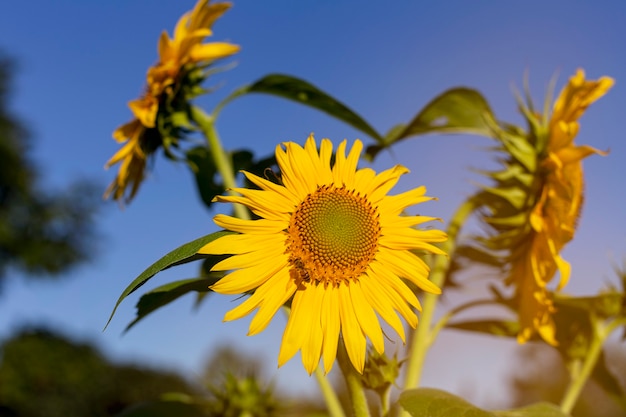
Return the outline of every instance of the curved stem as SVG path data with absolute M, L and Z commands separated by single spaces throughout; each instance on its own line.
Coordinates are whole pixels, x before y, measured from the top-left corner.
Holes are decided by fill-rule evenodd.
M 602 348 L 605 341 L 614 330 L 626 324 L 626 318 L 622 317 L 615 320 L 608 324 L 606 324 L 597 318 L 593 318 L 594 330 L 593 338 L 586 356 L 582 364 L 572 376 L 570 383 L 562 400 L 560 407 L 565 414 L 570 414 L 576 403 L 602 352 Z
M 201 109 L 195 106 L 191 106 L 191 116 L 193 120 L 198 126 L 206 138 L 208 146 L 216 167 L 222 178 L 223 183 L 229 194 L 235 194 L 230 190 L 237 186 L 231 159 L 224 150 L 216 130 L 213 117 L 207 114 Z M 241 219 L 247 220 L 250 219 L 249 212 L 242 204 L 233 204 L 235 216 Z
M 602 351 L 602 347 L 607 335 L 606 329 L 602 329 L 602 323 L 596 323 L 593 338 L 581 367 L 571 379 L 561 403 L 560 408 L 564 413 L 569 415 L 574 407 L 588 379 L 591 374 Z
M 318 366 L 315 371 L 315 377 L 321 390 L 327 406 L 330 417 L 345 417 L 344 413 L 338 398 L 334 390 L 326 377 L 323 373 L 320 367 Z
M 360 375 L 353 366 L 349 359 L 343 340 L 340 337 L 337 354 L 337 359 L 345 379 L 348 389 L 355 417 L 370 417 L 369 409 L 362 384 Z
M 405 379 L 404 389 L 416 388 L 419 384 L 427 351 L 434 341 L 436 333 L 432 331 L 431 325 L 438 297 L 438 294 L 425 293 L 423 297 L 423 306 L 420 321 L 410 343 L 410 348 L 407 369 Z M 449 255 L 447 256 L 437 256 L 430 275 L 430 280 L 440 288 L 444 286 L 451 258 L 456 247 L 457 240 L 459 231 L 466 220 L 476 207 L 476 203 L 474 199 L 470 198 L 461 205 L 453 216 L 450 222 L 447 230 L 448 240 L 441 245 L 441 249 Z

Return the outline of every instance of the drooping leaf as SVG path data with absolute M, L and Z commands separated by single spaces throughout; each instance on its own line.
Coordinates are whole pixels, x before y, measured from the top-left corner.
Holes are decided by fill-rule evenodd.
M 187 243 L 170 252 L 158 260 L 145 270 L 127 286 L 118 299 L 108 320 L 105 326 L 105 330 L 121 302 L 129 295 L 135 291 L 144 284 L 151 278 L 159 272 L 172 266 L 178 265 L 193 261 L 201 258 L 203 256 L 197 254 L 199 249 L 208 243 L 220 237 L 230 233 L 231 232 L 220 231 L 208 235 Z
M 607 359 L 604 351 L 602 351 L 594 367 L 591 377 L 598 385 L 626 411 L 626 394 L 619 381 L 607 366 Z
M 404 391 L 400 396 L 399 401 L 400 405 L 413 417 L 495 417 L 492 413 L 482 410 L 459 397 L 441 390 L 429 388 L 419 388 Z
M 380 143 L 384 142 L 382 136 L 368 123 L 360 116 L 341 102 L 307 81 L 289 75 L 281 74 L 269 74 L 249 85 L 240 88 L 234 92 L 215 108 L 214 115 L 216 116 L 226 104 L 237 98 L 250 93 L 259 93 L 268 94 L 284 98 L 314 108 L 342 121 L 373 138 Z
M 515 321 L 499 320 L 470 320 L 466 321 L 449 323 L 446 327 L 462 330 L 490 334 L 498 336 L 512 337 L 516 337 L 519 332 L 519 323 Z
M 125 332 L 129 330 L 142 319 L 154 311 L 167 304 L 192 291 L 200 293 L 208 293 L 210 285 L 214 284 L 220 277 L 216 275 L 214 276 L 188 279 L 171 282 L 156 288 L 142 295 L 139 300 L 136 306 L 136 318 L 126 327 Z
M 396 126 L 389 131 L 381 144 L 369 146 L 366 153 L 372 159 L 382 150 L 399 141 L 412 136 L 433 133 L 463 133 L 481 135 L 489 137 L 493 136 L 492 126 L 498 124 L 485 98 L 476 90 L 461 87 L 448 90 L 438 96 L 425 106 L 408 124 Z
M 404 391 L 400 396 L 399 402 L 406 411 L 413 417 L 569 417 L 553 404 L 547 403 L 539 403 L 521 408 L 510 410 L 486 411 L 471 404 L 465 400 L 455 395 L 438 389 L 426 388 L 421 388 Z
M 509 410 L 494 411 L 493 414 L 499 417 L 568 417 L 568 415 L 563 413 L 556 405 L 545 402 L 541 402 L 517 409 Z

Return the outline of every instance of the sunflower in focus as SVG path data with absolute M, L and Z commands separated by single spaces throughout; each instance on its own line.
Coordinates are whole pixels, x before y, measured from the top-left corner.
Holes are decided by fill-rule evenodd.
M 134 119 L 114 130 L 113 138 L 124 145 L 106 164 L 106 169 L 119 163 L 120 167 L 117 176 L 107 189 L 103 197 L 129 202 L 135 195 L 145 176 L 147 158 L 162 146 L 168 155 L 170 146 L 176 146 L 185 129 L 189 127 L 188 113 L 190 100 L 205 92 L 200 86 L 207 76 L 203 70 L 217 60 L 233 55 L 239 50 L 239 46 L 224 42 L 203 43 L 204 38 L 212 35 L 211 25 L 232 5 L 228 3 L 209 4 L 209 0 L 200 0 L 193 10 L 180 17 L 171 39 L 165 30 L 161 35 L 158 45 L 159 61 L 148 69 L 146 90 L 140 98 L 129 102 Z
M 214 220 L 220 227 L 237 233 L 224 236 L 204 246 L 198 253 L 232 255 L 213 266 L 213 271 L 232 271 L 210 288 L 222 294 L 238 294 L 254 291 L 244 302 L 226 314 L 224 321 L 239 319 L 258 309 L 249 327 L 249 335 L 257 334 L 265 328 L 280 307 L 291 300 L 291 312 L 283 335 L 278 361 L 280 367 L 300 351 L 305 369 L 312 374 L 322 357 L 325 371 L 330 371 L 336 357 L 339 337 L 343 338 L 349 358 L 355 369 L 363 372 L 368 337 L 377 353 L 384 353 L 384 339 L 378 315 L 393 328 L 404 342 L 405 334 L 399 315 L 415 329 L 418 319 L 413 309 L 420 309 L 420 302 L 402 277 L 426 292 L 440 293 L 440 289 L 428 280 L 429 268 L 414 251 L 444 254 L 432 243 L 446 240 L 446 234 L 438 230 L 419 230 L 413 227 L 436 219 L 431 217 L 401 215 L 405 208 L 434 199 L 425 195 L 425 188 L 421 187 L 396 195 L 386 195 L 408 169 L 398 166 L 377 174 L 370 168 L 356 169 L 363 144 L 357 139 L 346 157 L 346 140 L 338 146 L 334 164 L 330 164 L 333 150 L 329 139 L 323 139 L 318 152 L 314 138 L 310 136 L 303 147 L 290 141 L 276 148 L 276 158 L 281 172 L 282 186 L 247 172 L 243 175 L 261 190 L 241 188 L 234 189 L 240 196 L 219 196 L 217 201 L 244 204 L 260 219 L 244 220 L 218 214 Z
M 574 140 L 579 130 L 579 119 L 590 104 L 605 94 L 613 84 L 613 80 L 607 76 L 596 80 L 586 80 L 583 70 L 579 69 L 560 93 L 552 108 L 551 115 L 538 115 L 532 108 L 532 103 L 520 108 L 531 128 L 529 133 L 514 130 L 500 131 L 498 135 L 510 157 L 505 161 L 505 170 L 491 174 L 497 185 L 483 190 L 488 199 L 489 213 L 483 218 L 494 232 L 485 242 L 486 246 L 495 251 L 505 249 L 510 253 L 505 263 L 508 269 L 507 283 L 516 287 L 515 295 L 520 325 L 518 341 L 523 344 L 536 333 L 549 344 L 556 345 L 553 294 L 547 287 L 558 271 L 560 276 L 556 289 L 560 290 L 567 284 L 570 274 L 570 264 L 561 257 L 560 252 L 569 241 L 573 239 L 582 207 L 584 186 L 582 160 L 591 154 L 605 154 L 591 146 L 574 144 Z

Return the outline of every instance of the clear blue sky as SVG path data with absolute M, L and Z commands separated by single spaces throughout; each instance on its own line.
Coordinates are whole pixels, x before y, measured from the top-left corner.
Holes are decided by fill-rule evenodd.
M 200 102 L 209 108 L 233 89 L 271 72 L 289 73 L 306 79 L 341 99 L 382 131 L 411 118 L 430 98 L 450 87 L 464 85 L 481 90 L 500 119 L 521 123 L 510 88 L 513 83 L 520 87 L 524 71 L 529 70 L 533 96 L 542 101 L 546 85 L 556 70 L 560 73 L 559 89 L 579 66 L 593 79 L 606 74 L 616 78 L 616 86 L 585 114 L 577 142 L 612 151 L 608 157 L 593 156 L 584 161 L 587 178 L 586 204 L 577 237 L 563 254 L 574 265 L 570 293 L 593 293 L 612 277 L 609 261 L 621 261 L 626 254 L 626 228 L 624 187 L 626 152 L 623 127 L 626 77 L 626 3 L 618 0 L 601 2 L 541 1 L 509 2 L 485 1 L 320 1 L 238 1 L 215 26 L 215 40 L 228 40 L 243 46 L 234 69 L 213 79 L 220 89 Z M 220 342 L 234 342 L 246 351 L 267 359 L 268 369 L 281 386 L 307 387 L 311 383 L 297 357 L 279 371 L 274 371 L 284 319 L 278 316 L 266 331 L 252 338 L 246 337 L 248 320 L 221 324 L 222 315 L 235 304 L 227 297 L 213 296 L 196 312 L 191 312 L 192 298 L 187 297 L 152 315 L 122 337 L 121 331 L 134 315 L 135 296 L 123 303 L 107 332 L 100 332 L 116 299 L 128 282 L 157 258 L 181 244 L 215 230 L 210 213 L 200 204 L 188 169 L 159 158 L 134 202 L 121 212 L 115 203 L 104 204 L 98 223 L 102 238 L 94 262 L 78 269 L 63 281 L 25 281 L 15 275 L 0 298 L 0 337 L 6 337 L 21 325 L 38 323 L 58 327 L 67 334 L 97 343 L 112 357 L 181 368 L 191 377 L 209 351 Z M 34 1 L 4 3 L 0 17 L 0 47 L 18 60 L 12 109 L 24 120 L 36 139 L 34 153 L 51 188 L 81 176 L 101 181 L 103 190 L 115 175 L 115 170 L 103 171 L 104 163 L 118 148 L 110 133 L 132 116 L 125 103 L 141 94 L 148 66 L 155 62 L 157 38 L 163 29 L 170 31 L 181 14 L 193 7 L 194 1 L 117 0 L 113 1 Z M 413 171 L 399 184 L 399 189 L 424 184 L 439 200 L 420 207 L 421 213 L 449 218 L 455 207 L 473 191 L 467 167 L 488 165 L 491 157 L 480 150 L 490 144 L 487 139 L 463 136 L 428 136 L 407 141 L 378 159 L 374 168 L 382 169 L 399 162 Z M 225 108 L 217 126 L 227 149 L 248 148 L 267 156 L 279 141 L 304 141 L 309 132 L 338 141 L 344 138 L 371 140 L 318 112 L 267 96 L 249 96 Z M 430 355 L 424 383 L 469 395 L 480 404 L 498 403 L 499 378 L 508 373 L 514 345 L 487 338 L 445 333 Z M 171 270 L 154 280 L 154 285 L 193 276 L 195 267 Z

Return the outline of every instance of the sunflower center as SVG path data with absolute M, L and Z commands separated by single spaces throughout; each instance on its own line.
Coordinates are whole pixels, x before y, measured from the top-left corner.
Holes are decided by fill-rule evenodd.
M 377 249 L 381 229 L 378 219 L 378 212 L 367 199 L 354 191 L 329 185 L 320 187 L 313 193 L 308 195 L 299 205 L 291 218 L 288 230 L 287 252 L 290 256 L 291 270 L 292 277 L 298 281 L 332 283 L 338 284 L 344 280 L 357 279 L 365 270 L 374 257 Z

